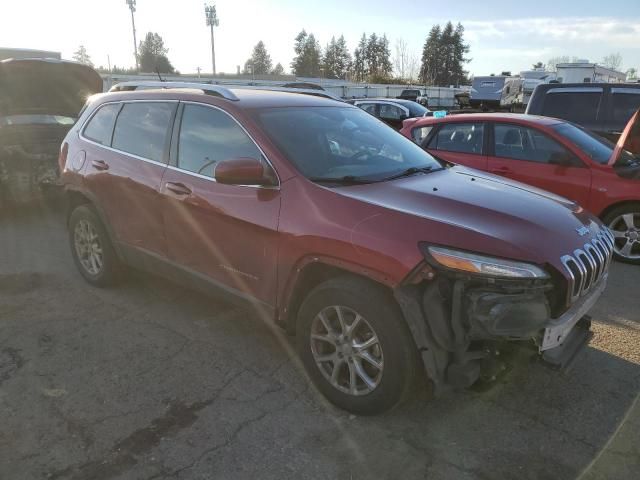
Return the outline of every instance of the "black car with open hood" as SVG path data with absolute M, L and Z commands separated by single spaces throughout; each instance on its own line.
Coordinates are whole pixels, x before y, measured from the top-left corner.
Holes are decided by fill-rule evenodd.
M 103 91 L 103 80 L 93 68 L 74 62 L 51 59 L 32 59 L 20 60 L 8 59 L 0 62 L 0 204 L 25 201 L 37 197 L 44 185 L 51 185 L 57 182 L 57 161 L 60 145 L 67 132 L 73 125 L 88 96 Z

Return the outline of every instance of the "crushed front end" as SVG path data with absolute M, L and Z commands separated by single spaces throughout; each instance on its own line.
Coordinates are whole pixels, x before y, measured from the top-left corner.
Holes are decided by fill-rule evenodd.
M 71 125 L 37 125 L 30 124 L 0 125 L 0 200 L 4 204 L 22 203 L 39 197 L 42 191 L 58 184 L 58 158 L 60 151 L 60 145 Z
M 595 237 L 561 259 L 562 272 L 548 265 L 543 267 L 430 245 L 421 245 L 425 259 L 395 292 L 420 352 L 426 371 L 437 392 L 453 387 L 468 388 L 480 379 L 495 379 L 497 373 L 505 368 L 505 351 L 537 356 L 545 363 L 556 368 L 567 368 L 592 337 L 588 313 L 605 289 L 613 250 L 613 237 L 604 227 Z

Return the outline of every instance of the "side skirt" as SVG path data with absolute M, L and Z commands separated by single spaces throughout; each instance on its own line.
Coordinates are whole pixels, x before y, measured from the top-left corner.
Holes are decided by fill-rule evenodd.
M 226 303 L 231 303 L 242 308 L 251 308 L 259 315 L 268 315 L 270 320 L 275 320 L 276 308 L 248 294 L 221 283 L 204 274 L 180 265 L 153 252 L 121 243 L 118 243 L 117 247 L 125 263 L 133 267 L 162 277 L 191 289 L 200 291 L 205 294 Z

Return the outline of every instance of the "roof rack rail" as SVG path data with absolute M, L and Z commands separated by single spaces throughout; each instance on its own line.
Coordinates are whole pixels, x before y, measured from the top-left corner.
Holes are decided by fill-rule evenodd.
M 171 81 L 167 82 L 159 81 L 125 81 L 117 84 L 110 88 L 108 92 L 134 91 L 140 89 L 196 89 L 201 90 L 206 94 L 215 95 L 231 101 L 238 101 L 239 99 L 232 91 L 227 88 L 217 85 L 203 83 Z

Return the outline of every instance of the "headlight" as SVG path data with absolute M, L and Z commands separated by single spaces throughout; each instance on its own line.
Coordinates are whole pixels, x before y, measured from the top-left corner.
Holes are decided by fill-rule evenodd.
M 478 254 L 454 250 L 442 247 L 429 246 L 427 249 L 432 258 L 439 264 L 443 266 L 454 270 L 494 277 L 513 278 L 548 278 L 548 274 L 543 270 L 535 265 L 521 262 L 490 257 Z

